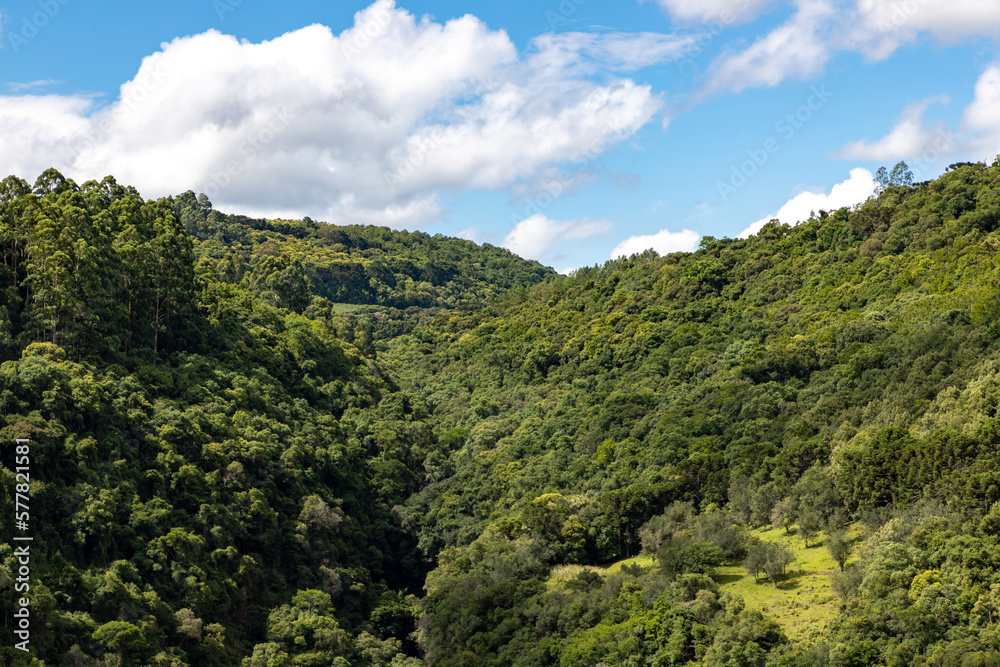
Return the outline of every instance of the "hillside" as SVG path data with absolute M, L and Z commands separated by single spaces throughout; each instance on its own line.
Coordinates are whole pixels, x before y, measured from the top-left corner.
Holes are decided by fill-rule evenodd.
M 555 272 L 533 261 L 523 260 L 504 249 L 454 238 L 371 226 L 340 226 L 318 223 L 308 218 L 298 221 L 253 219 L 217 212 L 203 194 L 199 199 L 190 191 L 170 201 L 173 210 L 194 242 L 197 255 L 217 260 L 224 278 L 238 282 L 244 279 L 275 304 L 298 312 L 307 307 L 313 294 L 337 303 L 378 305 L 404 309 L 408 307 L 471 307 L 511 287 L 533 284 L 554 276 Z
M 915 187 L 893 186 L 855 210 L 823 211 L 796 228 L 772 223 L 747 240 L 704 238 L 698 252 L 658 257 L 653 251 L 562 276 L 496 248 L 417 233 L 227 216 L 192 194 L 153 202 L 110 179 L 78 185 L 49 170 L 33 186 L 13 176 L 0 183 L 0 438 L 32 440 L 32 650 L 45 664 L 270 665 L 636 665 L 995 664 L 1000 658 L 1000 468 L 996 461 L 1000 399 L 1000 166 L 969 164 Z M 821 583 L 826 632 L 789 630 L 792 605 L 766 608 L 734 579 L 766 528 L 840 536 L 853 521 L 861 532 L 844 571 Z M 15 558 L 11 542 L 1 545 L 4 609 L 14 609 Z M 604 566 L 639 555 L 650 567 Z M 10 643 L 0 649 L 4 661 L 23 660 Z M 3 496 L 2 511 L 14 514 L 13 493 Z M 4 461 L 8 489 L 15 484 L 12 463 Z M 802 550 L 825 560 L 825 545 Z

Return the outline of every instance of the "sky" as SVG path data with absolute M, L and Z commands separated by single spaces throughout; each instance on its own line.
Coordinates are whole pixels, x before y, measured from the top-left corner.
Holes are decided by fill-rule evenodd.
M 1000 152 L 1000 2 L 989 0 L 513 0 L 495 4 L 441 0 L 355 1 L 177 0 L 164 1 L 0 0 L 0 177 L 12 174 L 31 181 L 51 166 L 80 183 L 110 175 L 152 199 L 192 191 L 207 194 L 218 210 L 255 216 L 312 219 L 338 224 L 373 224 L 454 236 L 504 247 L 563 272 L 652 248 L 661 254 L 695 250 L 703 236 L 735 237 L 753 234 L 772 217 L 793 225 L 817 211 L 856 205 L 871 195 L 873 172 L 906 160 L 917 182 L 937 177 L 955 162 L 994 160 Z

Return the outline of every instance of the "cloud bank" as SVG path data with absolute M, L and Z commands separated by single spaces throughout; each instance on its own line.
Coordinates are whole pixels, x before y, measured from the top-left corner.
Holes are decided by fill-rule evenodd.
M 560 221 L 553 220 L 542 214 L 537 214 L 519 222 L 504 240 L 502 246 L 522 257 L 536 260 L 545 263 L 554 263 L 564 259 L 563 251 L 571 242 L 579 242 L 607 232 L 613 227 L 611 221 L 604 219 L 591 219 Z
M 697 97 L 720 91 L 738 92 L 749 88 L 777 85 L 787 79 L 806 80 L 820 75 L 832 57 L 839 52 L 858 52 L 871 61 L 886 59 L 898 49 L 927 34 L 945 44 L 981 36 L 1000 37 L 1000 3 L 984 0 L 801 0 L 771 2 L 744 0 L 717 0 L 696 4 L 704 10 L 694 10 L 694 4 L 682 0 L 659 0 L 660 4 L 679 19 L 699 17 L 705 19 L 730 6 L 738 15 L 749 14 L 763 6 L 783 8 L 791 13 L 782 23 L 749 44 L 732 44 L 709 65 L 708 81 Z
M 822 210 L 833 211 L 846 206 L 850 207 L 865 201 L 874 191 L 873 173 L 863 168 L 856 168 L 851 170 L 849 179 L 833 186 L 830 193 L 806 191 L 797 195 L 784 204 L 775 214 L 764 217 L 752 224 L 740 233 L 736 238 L 746 238 L 759 232 L 761 228 L 774 218 L 783 223 L 794 225 L 808 219 L 811 213 Z
M 379 0 L 355 16 L 354 26 L 336 36 L 323 25 L 312 25 L 261 43 L 252 43 L 213 31 L 173 40 L 143 60 L 134 78 L 122 86 L 119 97 L 103 106 L 93 96 L 0 95 L 0 168 L 29 179 L 53 165 L 77 180 L 112 174 L 153 197 L 193 190 L 207 193 L 219 207 L 256 215 L 309 215 L 337 223 L 364 223 L 414 227 L 442 215 L 439 197 L 445 191 L 510 189 L 559 164 L 579 166 L 596 145 L 604 150 L 631 136 L 660 112 L 664 103 L 648 87 L 616 75 L 671 57 L 687 40 L 650 33 L 541 35 L 521 54 L 504 31 L 492 30 L 472 15 L 439 24 L 397 8 L 393 0 Z
M 614 259 L 639 254 L 649 249 L 653 249 L 661 256 L 676 252 L 693 252 L 697 247 L 701 236 L 696 232 L 686 228 L 679 232 L 671 232 L 667 229 L 663 229 L 655 234 L 634 236 L 627 239 L 618 244 L 611 253 L 610 259 Z

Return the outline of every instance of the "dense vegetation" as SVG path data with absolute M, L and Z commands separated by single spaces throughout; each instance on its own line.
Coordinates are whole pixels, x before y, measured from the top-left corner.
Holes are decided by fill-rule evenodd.
M 773 223 L 749 240 L 704 238 L 698 252 L 660 257 L 651 252 L 560 276 L 496 248 L 428 235 L 224 215 L 193 194 L 152 202 L 111 179 L 78 185 L 49 170 L 32 186 L 12 176 L 0 183 L 0 439 L 32 439 L 33 651 L 45 664 L 282 665 L 1000 665 L 1000 344 L 1000 168 L 999 164 L 959 164 L 935 182 L 885 184 L 879 196 L 852 210 L 823 211 L 795 228 Z M 772 619 L 722 591 L 711 572 L 722 562 L 743 564 L 765 587 L 781 585 L 789 554 L 749 538 L 746 526 L 793 528 L 810 548 L 827 548 L 844 570 L 831 575 L 842 606 L 824 638 L 795 644 Z M 550 580 L 553 565 L 604 565 L 642 552 L 656 555 L 657 566 Z M 12 611 L 13 546 L 3 543 L 0 606 Z M 852 521 L 866 531 L 858 544 L 846 536 Z M 6 488 L 13 488 L 12 460 L 3 460 Z M 0 513 L 13 514 L 12 494 L 4 495 Z M 6 644 L 4 659 L 24 659 Z
M 372 304 L 396 308 L 445 306 L 454 307 L 474 305 L 512 287 L 539 282 L 555 273 L 535 262 L 522 260 L 503 249 L 439 235 L 401 232 L 375 226 L 337 226 L 317 223 L 308 218 L 301 221 L 263 220 L 225 214 L 214 210 L 206 197 L 189 191 L 169 203 L 191 237 L 199 241 L 198 255 L 216 259 L 223 279 L 233 282 L 245 281 L 270 303 L 299 313 L 309 305 L 313 294 L 343 304 Z

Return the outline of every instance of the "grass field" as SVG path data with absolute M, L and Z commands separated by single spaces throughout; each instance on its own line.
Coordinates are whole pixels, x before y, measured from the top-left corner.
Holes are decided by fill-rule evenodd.
M 337 314 L 352 313 L 370 308 L 370 306 L 361 304 L 339 303 L 331 303 L 331 310 Z
M 779 543 L 794 552 L 794 560 L 785 577 L 777 586 L 763 578 L 758 582 L 738 564 L 728 564 L 717 568 L 713 576 L 723 591 L 742 597 L 748 608 L 758 610 L 781 625 L 786 635 L 793 641 L 806 640 L 822 636 L 826 625 L 837 613 L 839 601 L 832 589 L 829 575 L 840 569 L 824 546 L 825 535 L 821 533 L 811 540 L 808 549 L 797 533 L 786 534 L 783 529 L 753 530 L 753 535 L 765 541 Z M 579 565 L 565 565 L 554 568 L 547 583 L 550 588 L 568 580 L 586 569 L 604 575 L 615 572 L 627 565 L 637 565 L 648 568 L 655 566 L 652 556 L 638 556 L 613 563 L 607 567 Z M 858 527 L 852 526 L 848 532 L 857 539 Z
M 646 568 L 651 568 L 654 564 L 653 556 L 637 556 L 631 558 L 618 561 L 606 567 L 583 565 L 565 565 L 557 566 L 553 569 L 547 582 L 547 586 L 551 588 L 559 583 L 567 581 L 575 577 L 581 572 L 588 570 L 596 572 L 602 575 L 610 574 L 619 571 L 623 566 L 636 565 Z
M 758 582 L 739 565 L 732 564 L 718 568 L 713 576 L 723 590 L 743 598 L 748 608 L 757 609 L 780 624 L 788 637 L 794 641 L 822 636 L 826 623 L 836 615 L 839 602 L 831 587 L 830 574 L 840 569 L 823 544 L 826 535 L 821 534 L 811 540 L 808 550 L 801 538 L 794 533 L 787 535 L 783 529 L 770 530 L 756 530 L 752 533 L 763 540 L 782 544 L 793 552 L 795 559 L 786 576 L 777 586 L 763 578 Z M 851 535 L 856 534 L 852 527 Z

